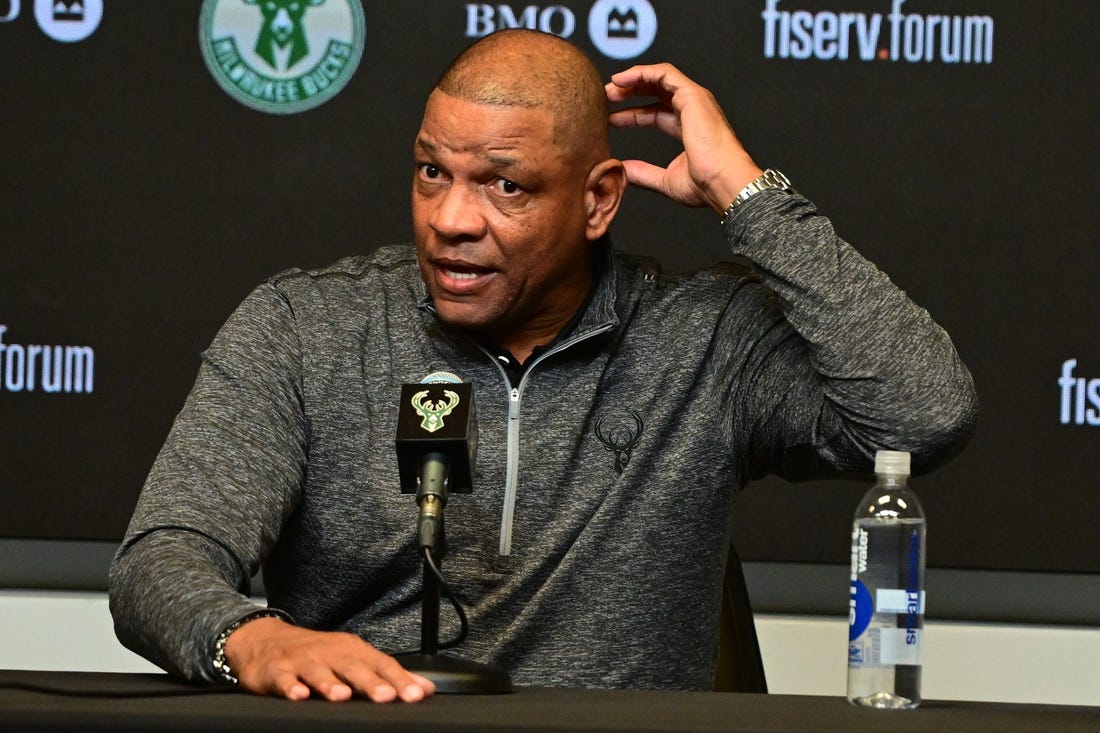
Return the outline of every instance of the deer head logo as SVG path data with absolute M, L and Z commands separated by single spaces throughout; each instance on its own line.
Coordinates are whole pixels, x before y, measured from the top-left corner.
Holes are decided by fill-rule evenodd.
M 615 469 L 618 474 L 622 474 L 631 457 L 633 451 L 639 443 L 645 426 L 638 412 L 632 411 L 629 414 L 634 423 L 633 427 L 621 425 L 605 430 L 605 416 L 598 417 L 594 429 L 596 436 L 606 449 L 615 455 Z
M 289 49 L 289 55 L 286 62 L 286 68 L 290 69 L 310 52 L 302 23 L 302 19 L 308 7 L 322 5 L 326 0 L 243 0 L 246 4 L 259 6 L 263 19 L 263 24 L 254 49 L 256 54 L 269 64 L 272 69 L 278 69 L 275 49 Z
M 414 394 L 411 403 L 418 414 L 422 416 L 421 428 L 429 432 L 435 432 L 444 426 L 443 418 L 451 413 L 461 400 L 456 392 L 449 390 L 444 390 L 444 396 L 448 399 L 436 401 L 427 398 L 429 393 L 426 389 Z

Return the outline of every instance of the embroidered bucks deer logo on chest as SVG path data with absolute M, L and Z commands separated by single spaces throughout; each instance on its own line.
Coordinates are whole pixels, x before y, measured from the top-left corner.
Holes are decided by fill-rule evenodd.
M 630 459 L 633 451 L 639 444 L 644 427 L 644 422 L 638 413 L 630 410 L 628 418 L 600 416 L 595 423 L 594 431 L 597 438 L 614 457 L 614 465 L 617 473 L 622 474 Z

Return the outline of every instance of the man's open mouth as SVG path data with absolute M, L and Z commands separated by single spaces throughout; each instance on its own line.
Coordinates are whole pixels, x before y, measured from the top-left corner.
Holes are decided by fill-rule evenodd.
M 481 287 L 483 283 L 494 275 L 494 270 L 465 262 L 451 261 L 435 261 L 434 267 L 437 274 L 436 281 L 443 290 L 456 294 L 466 294 L 471 293 Z

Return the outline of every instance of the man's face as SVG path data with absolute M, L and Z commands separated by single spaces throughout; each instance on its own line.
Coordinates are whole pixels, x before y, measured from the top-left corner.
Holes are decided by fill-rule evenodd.
M 547 109 L 480 105 L 435 91 L 430 96 L 414 149 L 416 166 L 412 195 L 414 233 L 422 275 L 441 319 L 454 326 L 485 331 L 505 343 L 509 334 L 563 325 L 584 299 L 591 281 L 590 245 L 586 239 L 585 186 L 588 170 L 569 159 L 566 147 L 555 144 L 553 114 Z

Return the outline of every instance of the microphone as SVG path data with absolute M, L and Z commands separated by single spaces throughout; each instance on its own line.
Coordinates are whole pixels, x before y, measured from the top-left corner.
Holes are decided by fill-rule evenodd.
M 443 510 L 450 492 L 467 493 L 472 491 L 472 471 L 475 461 L 477 438 L 472 383 L 434 382 L 402 385 L 397 426 L 396 445 L 401 493 L 416 494 L 420 512 L 418 522 L 418 541 L 421 548 L 441 549 L 443 536 Z
M 442 646 L 446 648 L 461 643 L 468 630 L 468 621 L 462 607 L 448 588 L 436 563 L 445 549 L 443 514 L 449 492 L 468 493 L 472 491 L 477 438 L 475 419 L 473 385 L 461 382 L 453 375 L 441 372 L 430 375 L 422 383 L 402 385 L 396 433 L 396 445 L 401 493 L 415 493 L 419 507 L 418 530 L 419 554 L 423 555 L 423 586 L 420 652 L 397 655 L 405 669 L 432 679 L 438 693 L 509 693 L 512 689 L 509 674 L 502 668 L 439 654 L 439 608 L 442 591 L 447 593 L 460 619 L 462 630 L 457 639 Z

